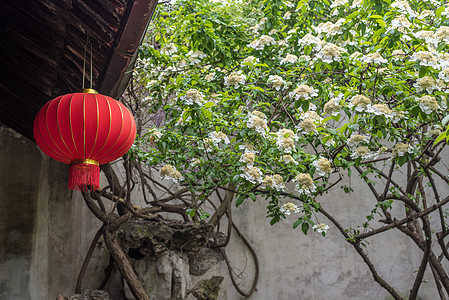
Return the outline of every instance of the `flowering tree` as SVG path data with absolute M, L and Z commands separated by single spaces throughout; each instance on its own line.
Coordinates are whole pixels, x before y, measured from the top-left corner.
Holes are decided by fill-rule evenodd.
M 419 1 L 360 0 L 312 1 L 253 0 L 245 2 L 196 0 L 177 2 L 159 9 L 141 52 L 127 99 L 137 118 L 140 135 L 130 154 L 127 175 L 140 180 L 147 203 L 160 210 L 179 214 L 186 220 L 206 220 L 215 227 L 223 216 L 230 216 L 231 204 L 239 205 L 247 199 L 265 198 L 268 202 L 267 215 L 273 224 L 291 215 L 295 216 L 292 226 L 301 228 L 304 234 L 314 231 L 324 236 L 329 228 L 326 223 L 332 222 L 367 264 L 375 280 L 396 299 L 403 299 L 391 284 L 384 280 L 365 253 L 366 239 L 394 228 L 411 239 L 422 252 L 422 262 L 410 287 L 409 299 L 416 299 L 425 270 L 429 267 L 435 279 L 435 285 L 442 299 L 449 294 L 449 278 L 441 263 L 449 258 L 445 239 L 449 233 L 445 205 L 449 201 L 447 168 L 441 158 L 448 138 L 445 127 L 448 120 L 446 98 L 449 79 L 449 6 L 434 0 Z M 354 173 L 361 178 L 373 195 L 373 208 L 366 213 L 366 222 L 345 229 L 338 221 L 338 216 L 327 211 L 322 201 L 329 189 L 340 186 L 347 194 L 353 190 L 341 181 Z M 166 192 L 169 196 L 157 196 L 156 187 Z M 179 186 L 176 192 L 167 186 L 170 181 Z M 203 205 L 212 202 L 214 210 L 208 212 Z M 218 204 L 209 199 L 214 196 L 220 200 Z

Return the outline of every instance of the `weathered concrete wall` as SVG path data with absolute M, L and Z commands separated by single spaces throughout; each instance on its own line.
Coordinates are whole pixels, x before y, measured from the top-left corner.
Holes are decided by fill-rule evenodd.
M 55 299 L 59 293 L 73 294 L 77 276 L 86 252 L 99 225 L 85 205 L 79 192 L 72 193 L 67 187 L 68 181 L 68 166 L 53 160 L 44 155 L 34 143 L 11 130 L 1 126 L 0 133 L 0 299 L 18 300 L 29 299 Z M 85 288 L 95 288 L 98 283 L 87 277 Z
M 233 219 L 255 248 L 259 256 L 260 268 L 260 278 L 257 290 L 249 299 L 306 299 L 310 300 L 333 299 L 393 299 L 382 287 L 375 282 L 367 266 L 352 246 L 347 243 L 339 231 L 323 216 L 318 213 L 316 222 L 328 223 L 330 228 L 326 237 L 312 231 L 305 236 L 300 228 L 292 229 L 292 224 L 296 220 L 294 215 L 287 216 L 286 220 L 272 226 L 265 217 L 267 202 L 259 198 L 257 202 L 247 201 L 237 208 L 233 207 Z M 379 274 L 405 297 L 409 294 L 423 254 L 412 241 L 397 230 L 384 232 L 380 238 L 376 237 L 369 239 L 369 244 L 366 249 L 369 257 L 377 268 Z M 362 224 L 374 205 L 374 200 L 368 189 L 354 176 L 352 185 L 354 192 L 348 195 L 337 188 L 319 200 L 327 211 L 332 213 L 345 228 Z M 247 291 L 252 278 L 254 264 L 248 251 L 234 233 L 227 253 L 236 268 L 243 290 Z M 439 298 L 430 269 L 427 269 L 419 294 L 419 299 L 435 300 Z M 228 299 L 246 299 L 237 293 L 228 280 Z M 381 226 L 383 223 L 373 222 L 373 226 Z

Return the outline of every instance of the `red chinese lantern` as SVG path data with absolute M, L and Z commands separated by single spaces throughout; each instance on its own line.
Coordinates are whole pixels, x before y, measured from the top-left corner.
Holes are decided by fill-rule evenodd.
M 69 188 L 85 190 L 90 186 L 95 189 L 99 189 L 99 165 L 115 160 L 125 154 L 134 142 L 136 135 L 136 128 L 135 121 L 130 111 L 121 103 L 110 97 L 102 95 L 91 89 L 87 89 L 82 93 L 74 93 L 60 96 L 46 103 L 37 115 L 34 121 L 34 136 L 37 143 L 44 153 L 56 160 L 70 165 Z

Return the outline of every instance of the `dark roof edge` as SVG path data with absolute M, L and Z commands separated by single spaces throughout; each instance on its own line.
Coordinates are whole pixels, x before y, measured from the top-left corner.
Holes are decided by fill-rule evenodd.
M 120 97 L 127 85 L 131 77 L 134 64 L 137 58 L 138 51 L 149 23 L 159 0 L 130 0 L 123 20 L 122 20 L 120 29 L 115 40 L 114 45 L 107 63 L 101 74 L 97 88 L 98 91 L 114 98 Z

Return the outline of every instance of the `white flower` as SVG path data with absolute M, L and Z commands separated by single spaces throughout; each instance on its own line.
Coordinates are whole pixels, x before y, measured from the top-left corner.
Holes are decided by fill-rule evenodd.
M 268 128 L 267 127 L 267 123 L 265 119 L 261 118 L 258 116 L 251 114 L 247 122 L 247 126 L 248 128 L 252 128 L 256 131 L 263 135 L 265 135 Z
M 429 10 L 424 10 L 416 17 L 420 20 L 422 20 L 426 18 L 427 17 L 431 16 L 435 16 L 435 13 Z
M 390 58 L 394 61 L 398 61 L 398 60 L 400 61 L 404 59 L 406 55 L 404 51 L 400 50 L 394 50 L 392 53 L 392 58 Z
M 160 51 L 161 53 L 162 54 L 167 55 L 171 55 L 177 52 L 178 51 L 177 47 L 172 43 L 168 43 L 170 44 L 165 44 Z
M 446 42 L 444 43 L 449 44 L 449 27 L 447 26 L 441 26 L 435 33 L 435 42 L 437 43 L 442 42 Z M 449 11 L 449 7 L 445 9 L 448 11 Z
M 282 176 L 278 174 L 275 174 L 273 177 L 274 182 L 273 187 L 274 188 L 278 191 L 285 191 L 286 189 Z
M 352 3 L 351 8 L 355 8 L 363 6 L 362 5 L 362 0 L 354 0 Z
M 371 100 L 367 97 L 363 95 L 355 95 L 357 96 L 353 96 L 350 101 L 351 101 L 349 105 L 348 103 L 348 107 L 351 108 L 355 107 L 355 110 L 360 112 L 367 111 L 368 111 L 371 106 Z
M 172 165 L 167 164 L 161 168 L 160 173 L 161 179 L 170 179 L 174 181 L 174 182 L 178 182 L 184 180 L 184 178 L 181 174 L 181 173 L 176 170 Z
M 299 58 L 295 55 L 291 54 L 287 54 L 286 57 L 281 60 L 280 64 L 295 63 L 298 59 Z
M 228 137 L 221 131 L 215 131 L 209 133 L 209 136 L 212 140 L 215 145 L 217 145 L 221 142 L 226 143 L 224 144 L 229 144 L 230 142 Z
M 315 97 L 318 96 L 318 90 L 315 89 L 307 85 L 303 84 L 301 84 L 293 91 L 289 93 L 289 96 L 298 100 L 301 98 L 305 99 L 303 100 L 311 99 L 311 97 Z
M 367 111 L 376 115 L 382 115 L 386 117 L 387 118 L 393 118 L 394 114 L 392 110 L 389 108 L 387 104 L 373 104 Z
M 317 108 L 313 104 L 313 106 L 309 104 L 309 110 L 306 112 L 301 113 L 298 117 L 299 120 L 311 119 L 314 121 L 321 123 L 321 122 L 323 119 L 313 110 Z
M 333 61 L 337 62 L 341 60 L 341 53 L 347 51 L 343 48 L 337 46 L 337 45 L 330 43 L 325 44 L 315 56 L 316 59 L 320 59 L 324 62 L 328 63 L 332 63 Z
M 445 81 L 446 83 L 449 82 L 449 68 L 446 68 L 439 73 L 439 77 L 440 79 Z
M 224 83 L 226 87 L 228 87 L 232 86 L 237 89 L 238 88 L 242 85 L 245 84 L 246 77 L 243 73 L 242 75 L 242 71 L 237 71 L 239 72 L 233 72 L 229 75 L 224 78 Z
M 311 164 L 316 168 L 316 172 L 318 176 L 329 176 L 332 171 L 330 161 L 325 158 L 322 158 L 322 157 L 317 160 L 316 160 Z
M 408 2 L 409 1 L 396 1 L 389 5 L 393 8 L 397 8 L 399 12 L 404 14 L 408 14 L 413 17 L 417 15 L 416 14 L 410 6 Z
M 367 63 L 373 63 L 371 62 L 378 64 L 384 63 L 388 63 L 388 60 L 384 58 L 377 52 L 372 52 L 374 53 L 367 54 L 360 58 L 360 61 Z
M 400 122 L 403 119 L 407 119 L 406 112 L 399 110 L 393 112 L 393 116 L 392 121 L 396 123 Z
M 435 35 L 433 31 L 422 30 L 415 33 L 415 37 L 422 39 L 428 44 L 434 44 L 435 42 Z
M 308 133 L 315 133 L 317 132 L 316 127 L 313 120 L 309 118 L 305 118 L 299 125 L 296 126 L 301 130 L 303 131 L 307 134 Z
M 291 138 L 281 137 L 277 139 L 276 144 L 280 150 L 285 152 L 286 153 L 292 153 L 292 151 L 295 151 L 295 147 L 294 140 Z
M 282 156 L 284 163 L 288 164 L 289 163 L 295 163 L 293 164 L 298 165 L 298 162 L 290 155 L 286 154 Z
M 260 37 L 249 44 L 248 47 L 252 48 L 256 50 L 263 50 L 265 46 L 271 45 L 275 43 L 275 41 L 271 36 L 265 35 L 260 36 Z
M 244 152 L 246 153 L 242 154 L 239 160 L 239 162 L 247 163 L 248 167 L 252 167 L 255 161 L 255 157 L 254 153 L 250 152 Z
M 205 80 L 208 82 L 212 81 L 213 80 L 215 76 L 215 72 L 212 72 L 210 73 L 205 76 Z
M 319 25 L 314 28 L 318 34 L 325 33 L 327 37 L 331 37 L 337 35 L 339 35 L 343 33 L 341 26 L 340 28 L 341 23 L 333 23 L 328 21 L 328 22 L 317 24 Z
M 406 143 L 398 143 L 392 147 L 392 156 L 395 157 L 400 156 L 404 156 L 406 152 L 407 153 L 413 154 L 413 147 Z
M 335 116 L 338 115 L 341 107 L 340 106 L 340 99 L 335 97 L 335 98 L 330 99 L 324 106 L 324 111 L 327 115 L 328 114 Z
M 284 19 L 287 20 L 289 20 L 291 17 L 291 13 L 287 11 L 284 15 Z
M 334 0 L 331 5 L 330 8 L 334 8 L 340 6 L 341 6 L 348 3 L 348 0 Z
M 437 63 L 436 58 L 431 52 L 427 51 L 417 51 L 419 52 L 415 52 L 410 58 L 410 61 L 418 61 L 420 65 L 425 66 L 431 66 L 435 68 L 439 67 L 438 66 Z
M 282 88 L 285 84 L 285 81 L 280 76 L 276 75 L 270 75 L 267 82 L 272 85 L 273 88 L 278 91 L 282 89 Z
M 305 36 L 298 40 L 298 44 L 301 45 L 305 45 L 318 44 L 321 40 L 318 38 L 310 34 L 306 34 Z
M 257 184 L 262 182 L 262 173 L 260 169 L 256 167 L 247 167 L 244 172 L 244 173 L 240 175 L 241 177 L 254 184 Z
M 421 97 L 419 101 L 419 105 L 422 110 L 424 113 L 429 114 L 439 109 L 440 107 L 435 97 L 428 95 L 424 95 L 426 96 Z
M 412 24 L 409 21 L 406 16 L 402 15 L 398 15 L 391 23 L 391 26 L 387 28 L 390 32 L 395 30 L 396 29 L 401 32 L 403 33 L 410 28 Z
M 259 59 L 253 56 L 249 56 L 247 57 L 243 60 L 242 64 L 251 64 L 251 65 L 255 64 L 259 62 Z
M 329 231 L 329 226 L 323 223 L 318 223 L 320 224 L 316 224 L 312 226 L 312 229 L 315 230 L 319 233 L 327 233 L 328 229 Z
M 374 157 L 375 157 L 376 154 L 371 152 L 368 147 L 362 146 L 360 146 L 356 148 L 354 152 L 350 157 L 353 159 L 359 158 L 359 157 L 363 159 L 370 159 Z
M 438 84 L 432 77 L 428 76 L 424 76 L 424 77 L 418 79 L 414 86 L 415 87 L 417 92 L 421 92 L 421 91 L 425 90 L 429 93 L 431 93 L 436 90 L 440 90 L 440 88 L 438 85 Z
M 201 105 L 203 104 L 204 100 L 203 101 L 204 96 L 201 92 L 196 89 L 189 89 L 184 96 L 181 96 L 181 100 L 184 100 L 186 105 L 191 105 L 194 103 Z
M 244 144 L 240 145 L 239 144 L 239 149 L 244 151 L 246 153 L 250 153 L 255 154 L 256 152 L 254 146 L 252 144 L 245 142 Z
M 353 146 L 357 146 L 361 143 L 365 143 L 369 142 L 369 138 L 363 135 L 356 134 L 352 134 L 350 138 L 348 140 L 347 144 L 352 147 Z
M 195 65 L 201 63 L 201 60 L 206 57 L 208 57 L 201 51 L 198 50 L 194 52 L 192 51 L 191 51 L 187 54 L 188 58 L 189 62 L 190 60 L 190 65 Z
M 283 204 L 280 210 L 280 211 L 286 215 L 290 215 L 292 213 L 299 213 L 300 211 L 297 205 L 290 202 L 286 202 L 288 203 Z
M 303 193 L 307 195 L 316 191 L 316 187 L 314 184 L 313 180 L 310 175 L 311 174 L 305 173 L 300 173 L 294 178 L 293 182 L 297 182 L 296 187 L 295 185 L 295 190 L 299 192 L 299 193 Z
M 438 62 L 441 69 L 445 69 L 445 68 L 449 67 L 449 53 L 443 52 L 438 54 Z

